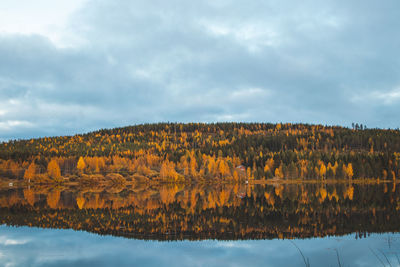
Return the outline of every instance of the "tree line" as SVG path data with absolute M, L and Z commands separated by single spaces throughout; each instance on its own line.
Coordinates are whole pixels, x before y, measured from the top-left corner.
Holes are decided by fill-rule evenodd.
M 81 135 L 53 137 L 25 140 L 12 140 L 0 144 L 0 176 L 15 179 L 25 179 L 29 181 L 45 182 L 71 180 L 80 180 L 88 182 L 98 180 L 122 182 L 132 179 L 171 181 L 229 181 L 275 179 L 370 179 L 396 179 L 400 174 L 400 130 L 368 129 L 361 126 L 350 129 L 344 127 L 302 124 L 238 123 L 217 123 L 213 124 L 193 123 L 160 123 L 147 124 L 97 131 Z

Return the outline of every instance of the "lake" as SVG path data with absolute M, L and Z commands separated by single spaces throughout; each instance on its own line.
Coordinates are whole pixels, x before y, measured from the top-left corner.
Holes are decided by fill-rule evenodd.
M 400 204 L 399 185 L 392 183 L 366 184 L 346 183 L 328 183 L 253 185 L 242 184 L 194 185 L 175 184 L 153 185 L 131 185 L 122 187 L 80 187 L 68 186 L 52 187 L 38 186 L 27 188 L 6 188 L 0 190 L 0 266 L 233 266 L 309 266 L 350 266 L 399 266 L 400 248 L 400 215 L 398 211 Z

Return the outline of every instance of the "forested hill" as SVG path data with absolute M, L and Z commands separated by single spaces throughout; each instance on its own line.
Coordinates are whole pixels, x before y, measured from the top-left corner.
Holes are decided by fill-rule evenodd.
M 101 130 L 81 135 L 12 141 L 0 144 L 0 176 L 18 179 L 24 177 L 31 180 L 55 180 L 78 175 L 100 179 L 112 173 L 119 174 L 119 179 L 139 175 L 149 178 L 171 180 L 199 179 L 206 180 L 229 180 L 278 178 L 287 179 L 343 179 L 368 178 L 395 179 L 400 176 L 400 130 L 365 129 L 357 126 L 352 129 L 334 126 L 330 127 L 319 125 L 296 124 L 242 123 L 220 123 L 212 124 L 192 123 L 188 124 L 160 123 L 133 126 L 108 130 Z

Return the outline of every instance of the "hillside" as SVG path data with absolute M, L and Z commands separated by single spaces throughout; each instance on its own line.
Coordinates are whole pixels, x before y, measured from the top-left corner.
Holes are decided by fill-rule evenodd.
M 196 180 L 209 181 L 232 181 L 248 179 L 260 180 L 273 178 L 288 179 L 379 179 L 396 179 L 400 174 L 400 130 L 365 129 L 358 126 L 352 129 L 335 126 L 331 127 L 319 125 L 298 124 L 224 123 L 209 124 L 193 123 L 188 124 L 160 123 L 132 126 L 107 130 L 101 130 L 81 135 L 10 141 L 0 144 L 0 176 L 12 179 L 25 179 L 30 181 L 43 182 L 72 180 L 89 182 L 99 180 L 111 180 L 118 183 L 133 179 L 176 181 Z

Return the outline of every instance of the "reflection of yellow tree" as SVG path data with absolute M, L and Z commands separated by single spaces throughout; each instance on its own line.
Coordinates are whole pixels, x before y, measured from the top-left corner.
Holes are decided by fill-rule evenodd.
M 270 193 L 266 191 L 264 194 L 265 197 L 269 205 L 271 205 L 273 207 L 275 203 L 275 199 L 272 193 Z
M 33 191 L 34 190 L 28 189 L 24 189 L 23 191 L 24 197 L 31 206 L 34 206 L 35 200 L 35 195 Z
M 8 198 L 8 202 L 9 206 L 12 206 L 18 204 L 21 200 L 17 193 L 15 192 L 9 197 Z
M 82 209 L 84 205 L 85 201 L 85 198 L 83 196 L 79 196 L 76 198 L 76 202 L 79 209 Z
M 353 200 L 354 191 L 354 187 L 351 185 L 347 188 L 346 193 L 346 194 L 349 199 L 349 200 Z
M 275 195 L 281 198 L 282 198 L 282 190 L 284 189 L 283 185 L 278 185 L 280 186 L 276 186 L 275 189 Z
M 220 206 L 224 206 L 228 200 L 229 196 L 228 192 L 226 190 L 222 189 L 220 193 L 219 191 L 218 205 Z
M 336 188 L 334 188 L 332 192 L 328 194 L 328 197 L 330 201 L 334 198 L 337 203 L 339 199 L 339 196 L 337 194 Z
M 321 204 L 326 198 L 327 196 L 327 190 L 325 188 L 321 187 L 317 192 L 320 196 L 319 200 Z
M 178 188 L 175 184 L 175 186 L 168 187 L 164 187 L 160 189 L 160 198 L 162 202 L 163 203 L 167 205 L 170 203 L 172 203 L 174 201 L 176 193 L 180 190 Z
M 54 190 L 50 192 L 49 192 L 47 196 L 47 203 L 49 207 L 54 209 L 57 208 L 58 203 L 60 198 L 60 191 L 58 190 Z

